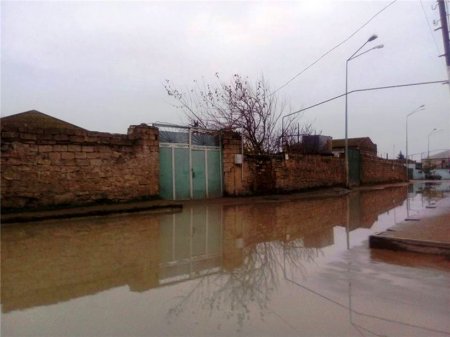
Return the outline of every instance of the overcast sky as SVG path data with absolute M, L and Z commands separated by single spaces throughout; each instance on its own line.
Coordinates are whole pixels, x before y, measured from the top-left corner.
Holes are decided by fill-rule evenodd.
M 230 79 L 235 72 L 255 80 L 261 73 L 275 90 L 328 50 L 346 38 L 391 1 L 325 1 L 313 0 L 296 2 L 156 2 L 108 1 L 2 2 L 1 21 L 2 52 L 1 95 L 1 112 L 4 116 L 35 109 L 91 130 L 124 133 L 130 124 L 151 123 L 158 121 L 183 124 L 183 114 L 174 107 L 163 86 L 166 78 L 180 88 L 189 88 L 194 80 L 211 79 L 217 71 L 223 79 Z M 433 23 L 440 16 L 432 1 L 403 1 L 399 0 L 379 15 L 352 38 L 278 92 L 294 111 L 343 93 L 345 89 L 345 60 L 374 33 L 380 37 L 366 47 L 382 43 L 385 48 L 373 50 L 349 63 L 349 90 L 371 87 L 446 79 L 446 69 L 443 54 L 442 36 Z M 448 85 L 430 85 L 360 93 L 349 96 L 349 137 L 369 136 L 378 146 L 379 152 L 397 155 L 399 151 L 405 152 L 405 123 L 407 114 L 423 104 L 427 107 L 409 118 L 409 154 L 427 152 L 428 139 L 432 152 L 450 148 L 450 91 Z M 305 112 L 301 120 L 312 123 L 316 129 L 335 138 L 344 138 L 344 100 L 340 99 Z M 429 135 L 434 128 L 443 130 Z

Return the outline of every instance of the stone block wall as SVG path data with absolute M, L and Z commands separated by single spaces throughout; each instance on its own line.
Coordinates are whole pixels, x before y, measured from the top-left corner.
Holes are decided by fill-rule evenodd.
M 336 157 L 315 155 L 287 154 L 269 155 L 245 155 L 243 165 L 235 164 L 235 154 L 241 153 L 241 139 L 238 133 L 224 135 L 223 143 L 224 173 L 224 189 L 225 195 L 247 195 L 290 192 L 319 187 L 344 186 L 346 181 L 345 172 L 345 159 Z M 406 181 L 406 170 L 401 162 L 394 160 L 387 160 L 361 152 L 360 179 L 361 185 L 399 182 Z
M 127 135 L 93 132 L 80 129 L 41 129 L 21 127 L 2 127 L 1 164 L 1 182 L 2 208 L 27 208 L 64 205 L 79 205 L 102 201 L 124 201 L 155 196 L 159 195 L 159 150 L 158 129 L 144 125 L 130 127 Z
M 316 155 L 289 155 L 288 159 L 284 158 L 280 158 L 273 160 L 274 171 L 275 175 L 277 191 L 293 191 L 318 187 L 325 187 L 343 185 L 345 184 L 345 162 L 340 158 Z
M 242 166 L 231 162 L 226 165 L 228 172 L 225 172 L 224 181 L 225 191 L 227 195 L 237 195 L 279 193 L 291 192 L 318 187 L 324 187 L 345 185 L 345 167 L 344 160 L 340 158 L 329 157 L 325 157 L 317 155 L 311 155 L 307 156 L 297 155 L 286 158 L 282 155 L 268 156 L 256 156 L 246 155 Z
M 254 179 L 245 156 L 242 164 L 235 164 L 235 154 L 242 154 L 241 135 L 236 132 L 224 132 L 222 135 L 222 147 L 223 169 L 223 189 L 224 195 L 246 195 L 250 194 L 251 188 Z
M 1 141 L 1 181 L 2 209 L 27 208 L 67 205 L 80 205 L 103 201 L 125 201 L 159 196 L 159 130 L 144 124 L 130 127 L 126 135 L 93 132 L 78 128 L 41 128 L 2 124 Z M 234 132 L 224 131 L 222 135 L 223 157 L 223 186 L 224 194 L 233 196 L 290 192 L 318 187 L 341 186 L 345 185 L 345 164 L 343 158 L 327 157 L 316 155 L 283 154 L 268 156 L 244 156 L 242 163 L 236 163 L 236 154 L 242 154 L 241 135 Z M 378 158 L 367 154 L 361 154 L 361 184 L 371 184 L 403 181 L 407 178 L 405 170 L 400 162 Z
M 376 156 L 365 154 L 361 154 L 361 158 L 360 177 L 361 184 L 375 184 L 384 183 L 399 182 L 406 181 L 406 169 L 403 163 L 399 161 L 395 160 L 388 160 L 376 157 Z

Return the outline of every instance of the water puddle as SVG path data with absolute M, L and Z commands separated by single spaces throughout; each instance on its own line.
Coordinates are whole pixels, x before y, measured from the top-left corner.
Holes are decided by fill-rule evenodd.
M 347 196 L 283 201 L 271 200 L 233 205 L 229 203 L 191 203 L 180 213 L 159 216 L 140 214 L 24 224 L 2 228 L 2 336 L 320 336 L 449 336 L 450 272 L 449 262 L 439 258 L 418 256 L 414 254 L 371 251 L 367 248 L 367 235 L 384 230 L 409 217 L 419 216 L 422 210 L 450 196 L 450 184 L 441 182 L 436 184 L 423 183 L 382 189 L 353 192 Z

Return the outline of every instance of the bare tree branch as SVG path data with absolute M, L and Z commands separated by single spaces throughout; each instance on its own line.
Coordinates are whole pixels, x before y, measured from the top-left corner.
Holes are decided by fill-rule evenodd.
M 279 152 L 282 148 L 281 139 L 283 138 L 280 121 L 286 107 L 285 103 L 279 105 L 277 95 L 271 95 L 271 91 L 267 82 L 263 76 L 253 84 L 239 74 L 235 74 L 230 83 L 224 83 L 216 72 L 217 83 L 210 84 L 194 81 L 194 87 L 186 92 L 181 91 L 172 87 L 171 83 L 167 80 L 165 86 L 168 95 L 178 101 L 178 107 L 183 110 L 189 123 L 211 129 L 219 129 L 236 130 L 242 133 L 245 151 L 252 154 L 267 154 Z M 312 128 L 311 124 L 301 125 L 302 133 L 312 133 Z M 295 116 L 289 120 L 287 133 L 292 132 L 293 125 L 300 125 L 297 123 L 293 123 Z

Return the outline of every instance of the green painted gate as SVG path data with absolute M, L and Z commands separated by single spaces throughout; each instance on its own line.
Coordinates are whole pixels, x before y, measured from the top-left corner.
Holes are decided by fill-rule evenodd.
M 180 127 L 157 125 L 160 129 L 160 195 L 163 199 L 176 200 L 197 199 L 214 198 L 222 196 L 222 159 L 220 141 L 219 135 L 212 135 L 203 130 Z
M 349 182 L 350 186 L 356 186 L 360 185 L 360 155 L 359 150 L 349 148 L 348 150 L 349 154 Z

